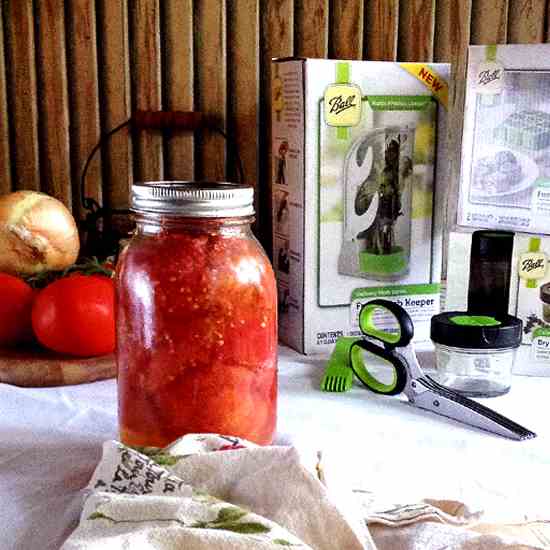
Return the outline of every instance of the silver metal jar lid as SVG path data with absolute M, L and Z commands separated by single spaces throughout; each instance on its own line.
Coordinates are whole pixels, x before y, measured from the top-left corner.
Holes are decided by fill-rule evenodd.
M 204 217 L 208 218 L 221 217 L 233 217 L 250 216 L 254 214 L 253 202 L 254 198 L 254 189 L 250 186 L 241 184 L 224 182 L 159 181 L 141 182 L 132 184 L 131 209 L 136 212 L 167 214 L 192 217 Z

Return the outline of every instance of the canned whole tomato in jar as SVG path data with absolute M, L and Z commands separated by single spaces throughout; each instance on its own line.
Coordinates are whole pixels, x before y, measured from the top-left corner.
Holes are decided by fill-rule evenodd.
M 243 437 L 259 444 L 270 444 L 275 429 L 277 392 L 277 323 L 276 284 L 270 262 L 251 232 L 250 224 L 253 219 L 253 188 L 244 185 L 225 183 L 147 182 L 134 184 L 132 190 L 132 207 L 137 225 L 135 234 L 122 253 L 117 266 L 117 352 L 120 437 L 127 445 L 164 446 L 186 433 L 210 432 Z

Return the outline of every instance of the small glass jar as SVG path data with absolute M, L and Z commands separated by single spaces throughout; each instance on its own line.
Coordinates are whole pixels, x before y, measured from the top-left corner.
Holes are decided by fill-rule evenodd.
M 521 342 L 522 334 L 522 323 L 520 319 L 507 315 L 495 317 L 474 315 L 462 312 L 446 312 L 433 317 L 431 323 L 431 338 L 435 346 L 436 371 L 432 375 L 440 383 L 465 396 L 472 397 L 494 397 L 507 393 L 511 386 L 512 373 L 516 352 Z
M 512 369 L 517 348 L 510 348 L 494 350 L 457 348 L 435 343 L 435 354 L 437 373 L 437 380 L 442 384 L 455 390 L 463 395 L 473 397 L 491 397 L 506 394 L 509 390 L 511 385 Z
M 120 437 L 125 444 L 163 447 L 186 433 L 212 432 L 242 437 L 260 444 L 272 442 L 276 421 L 277 381 L 277 320 L 276 285 L 271 264 L 249 228 L 253 217 L 253 189 L 247 186 L 223 183 L 152 182 L 133 184 L 132 206 L 137 226 L 135 234 L 123 251 L 117 265 L 117 354 Z

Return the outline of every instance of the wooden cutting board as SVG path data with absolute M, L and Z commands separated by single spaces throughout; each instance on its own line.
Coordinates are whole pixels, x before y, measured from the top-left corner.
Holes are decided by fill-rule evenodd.
M 39 348 L 31 348 L 27 349 L 0 349 L 0 382 L 19 386 L 34 387 L 57 386 L 78 384 L 116 377 L 116 367 L 114 355 L 109 355 L 101 357 L 87 358 L 67 357 Z

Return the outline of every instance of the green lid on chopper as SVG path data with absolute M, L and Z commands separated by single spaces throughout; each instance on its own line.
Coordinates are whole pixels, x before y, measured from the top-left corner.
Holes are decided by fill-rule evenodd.
M 471 314 L 467 312 L 450 311 L 436 315 L 431 319 L 431 338 L 434 343 L 456 348 L 477 349 L 502 349 L 518 347 L 521 343 L 523 323 L 520 319 L 509 315 L 499 315 L 495 316 Z

